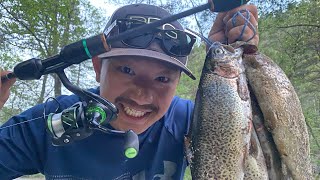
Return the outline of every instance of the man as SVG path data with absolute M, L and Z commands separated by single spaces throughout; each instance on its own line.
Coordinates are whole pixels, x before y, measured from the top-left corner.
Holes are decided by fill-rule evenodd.
M 49 179 L 182 179 L 186 165 L 186 160 L 183 153 L 183 137 L 187 132 L 194 104 L 189 100 L 185 100 L 174 96 L 182 71 L 194 79 L 193 73 L 186 67 L 187 56 L 194 42 L 185 39 L 193 39 L 191 35 L 184 33 L 181 25 L 176 21 L 162 26 L 160 32 L 113 43 L 111 51 L 92 58 L 97 80 L 100 84 L 100 88 L 92 91 L 107 99 L 116 105 L 119 110 L 118 118 L 110 123 L 112 129 L 126 131 L 131 129 L 139 135 L 139 143 L 140 147 L 139 154 L 134 158 L 126 158 L 123 153 L 124 137 L 97 132 L 87 138 L 65 146 L 52 146 L 51 138 L 45 130 L 45 120 L 39 120 L 0 130 L 0 179 L 11 179 L 26 174 L 42 173 Z M 231 43 L 239 39 L 257 45 L 260 37 L 248 26 L 243 30 L 245 22 L 240 18 L 233 24 L 231 20 L 234 13 L 242 9 L 248 9 L 250 13 L 250 23 L 257 27 L 257 10 L 255 6 L 246 5 L 228 12 L 219 14 L 208 36 L 213 40 Z M 139 4 L 135 4 L 122 7 L 113 14 L 106 28 L 116 21 L 118 29 L 111 34 L 125 31 L 142 23 L 147 23 L 169 15 L 165 10 L 155 6 Z M 44 109 L 44 105 L 38 105 L 23 113 L 11 118 L 4 126 L 31 119 L 41 117 Z M 67 108 L 79 101 L 78 96 L 58 96 L 59 111 Z M 1 108 L 8 96 L 8 89 L 15 82 L 12 80 L 4 83 L 0 88 Z M 51 101 L 46 106 L 46 113 L 55 112 L 58 103 Z M 176 48 L 181 44 L 185 48 Z

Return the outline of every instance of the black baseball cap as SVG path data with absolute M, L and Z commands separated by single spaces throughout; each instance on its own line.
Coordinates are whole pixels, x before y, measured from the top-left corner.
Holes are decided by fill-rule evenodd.
M 153 42 L 148 48 L 143 49 L 139 48 L 135 48 L 129 47 L 121 43 L 117 43 L 111 44 L 111 50 L 98 56 L 99 58 L 103 59 L 120 56 L 136 56 L 154 58 L 152 59 L 158 60 L 169 63 L 180 68 L 187 75 L 194 80 L 196 79 L 192 72 L 186 67 L 188 58 L 187 56 L 174 56 L 166 54 L 163 50 L 161 50 L 160 46 L 151 45 L 158 41 Z M 132 5 L 127 5 L 119 8 L 114 12 L 107 24 L 105 28 L 106 30 L 116 19 L 132 19 L 144 21 L 148 23 L 158 20 L 165 17 L 170 16 L 169 12 L 157 6 L 145 4 L 130 4 Z M 178 21 L 174 21 L 164 25 L 165 26 L 170 26 L 174 29 L 185 31 L 181 25 Z M 159 48 L 153 48 L 157 46 Z

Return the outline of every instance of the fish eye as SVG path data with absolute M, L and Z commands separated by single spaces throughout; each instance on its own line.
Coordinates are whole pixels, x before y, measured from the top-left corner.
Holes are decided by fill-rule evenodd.
M 219 55 L 217 54 L 223 54 L 224 52 L 221 48 L 217 48 L 216 50 L 215 48 L 215 52 L 214 50 L 215 54 Z
M 235 52 L 236 54 L 241 53 L 240 49 L 235 49 Z

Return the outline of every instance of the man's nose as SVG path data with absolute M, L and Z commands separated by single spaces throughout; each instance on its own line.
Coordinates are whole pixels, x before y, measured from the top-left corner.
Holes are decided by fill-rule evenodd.
M 153 100 L 154 100 L 154 96 L 152 90 L 151 82 L 149 80 L 143 79 L 136 79 L 138 80 L 134 80 L 134 85 L 132 89 L 131 99 L 133 100 L 140 105 L 151 104 L 152 104 Z

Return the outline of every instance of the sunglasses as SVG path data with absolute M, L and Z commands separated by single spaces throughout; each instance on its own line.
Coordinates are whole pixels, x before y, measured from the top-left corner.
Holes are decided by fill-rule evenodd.
M 196 40 L 196 37 L 191 34 L 181 30 L 173 29 L 173 26 L 162 26 L 164 27 L 154 29 L 138 35 L 121 41 L 123 45 L 127 47 L 136 48 L 147 48 L 155 39 L 159 40 L 163 50 L 168 54 L 173 56 L 180 57 L 188 56 L 189 55 Z M 146 22 L 138 20 L 132 19 L 116 19 L 105 31 L 105 35 L 117 35 L 126 31 L 140 26 L 146 24 Z M 117 47 L 116 43 L 110 46 Z

